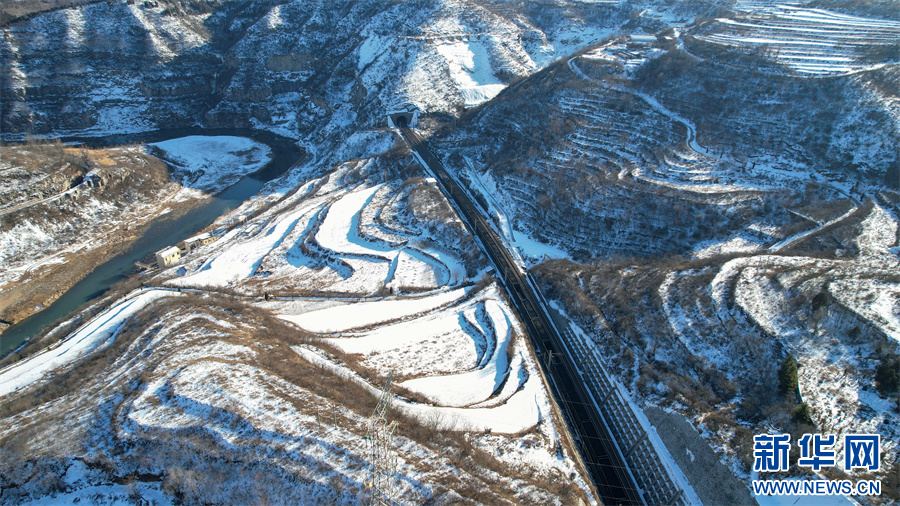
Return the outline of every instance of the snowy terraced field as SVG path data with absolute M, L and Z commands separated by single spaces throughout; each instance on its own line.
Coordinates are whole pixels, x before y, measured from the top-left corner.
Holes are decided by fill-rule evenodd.
M 233 287 L 247 293 L 258 293 L 257 287 L 266 287 L 270 290 L 284 290 L 294 281 L 303 289 L 352 294 L 369 294 L 380 290 L 427 290 L 459 283 L 465 271 L 456 259 L 442 251 L 402 244 L 412 240 L 423 239 L 414 235 L 402 237 L 402 243 L 393 246 L 377 236 L 378 232 L 370 234 L 359 225 L 365 207 L 384 205 L 387 197 L 377 185 L 356 188 L 349 192 L 329 190 L 327 186 L 311 196 L 301 191 L 281 203 L 261 219 L 230 231 L 218 242 L 202 251 L 202 257 L 194 257 L 177 269 L 183 275 L 170 281 L 170 285 L 185 287 Z M 395 238 L 396 231 L 385 228 L 384 233 Z
M 820 76 L 843 74 L 871 68 L 872 64 L 864 61 L 865 54 L 897 43 L 900 38 L 900 22 L 864 18 L 835 13 L 825 10 L 786 5 L 773 5 L 732 19 L 720 18 L 711 33 L 698 36 L 701 40 L 729 46 L 764 48 L 778 61 L 801 75 Z
M 0 437 L 32 433 L 31 442 L 47 451 L 68 453 L 67 446 L 87 445 L 93 455 L 114 451 L 118 441 L 126 442 L 132 450 L 113 458 L 112 468 L 122 475 L 134 470 L 165 478 L 141 484 L 134 493 L 169 501 L 173 489 L 217 502 L 254 502 L 263 494 L 270 498 L 302 497 L 309 503 L 353 501 L 366 495 L 369 445 L 363 437 L 384 376 L 394 371 L 396 397 L 388 417 L 401 423 L 393 447 L 398 455 L 399 489 L 404 503 L 417 503 L 447 494 L 467 496 L 475 487 L 530 503 L 557 503 L 583 495 L 586 485 L 566 452 L 549 397 L 519 323 L 494 280 L 469 283 L 459 252 L 462 231 L 455 216 L 441 213 L 447 205 L 426 178 L 405 183 L 358 180 L 359 170 L 376 169 L 378 159 L 345 164 L 298 190 L 151 279 L 157 287 L 140 290 L 113 305 L 54 347 L 0 372 L 5 400 L 37 387 L 76 388 L 91 395 L 56 397 L 41 405 L 40 421 L 27 410 L 0 425 Z M 88 455 L 86 472 L 77 461 L 64 460 L 65 492 L 56 497 L 70 501 L 89 489 L 111 501 L 122 492 Z M 65 438 L 54 440 L 46 435 L 75 412 L 92 413 L 90 420 L 79 417 Z M 479 465 L 456 459 L 457 452 L 482 455 Z M 192 482 L 188 469 L 214 477 Z M 187 465 L 183 448 L 200 450 Z M 86 363 L 97 373 L 82 375 Z M 109 413 L 91 403 L 114 407 Z
M 785 182 L 798 179 L 787 174 L 774 177 L 767 166 L 753 171 L 721 153 L 713 153 L 698 142 L 696 125 L 646 93 L 611 83 L 600 77 L 590 61 L 609 54 L 610 44 L 568 61 L 568 68 L 558 68 L 559 79 L 572 79 L 585 89 L 548 91 L 539 99 L 551 102 L 555 121 L 567 126 L 528 132 L 534 117 L 528 107 L 507 110 L 505 105 L 496 106 L 504 112 L 488 110 L 480 121 L 491 125 L 488 131 L 507 129 L 522 143 L 521 149 L 534 153 L 532 144 L 547 145 L 547 151 L 521 163 L 503 159 L 509 165 L 500 176 L 490 169 L 480 173 L 478 155 L 448 146 L 469 161 L 459 168 L 491 204 L 491 212 L 514 224 L 511 228 L 546 237 L 560 237 L 560 244 L 573 241 L 583 250 L 642 251 L 671 247 L 684 241 L 684 236 L 672 235 L 667 223 L 686 212 L 685 203 L 695 206 L 695 213 L 723 223 L 722 214 L 736 216 L 735 207 L 749 207 L 743 216 L 751 217 L 758 212 L 759 194 L 782 188 Z M 734 243 L 756 247 L 770 239 L 753 230 L 735 232 L 743 242 Z M 543 259 L 543 253 L 530 254 L 543 248 L 535 241 L 522 245 L 524 255 Z M 736 240 L 733 235 L 693 248 L 700 249 Z M 548 251 L 550 258 L 562 256 L 551 247 Z M 518 230 L 506 230 L 514 243 Z M 627 218 L 634 213 L 646 214 L 641 219 Z M 483 168 L 491 168 L 496 164 L 489 162 Z
M 845 372 L 872 368 L 872 359 L 883 337 L 859 338 L 859 329 L 867 325 L 880 330 L 872 335 L 896 339 L 900 336 L 897 325 L 900 308 L 896 271 L 900 263 L 890 248 L 896 243 L 898 220 L 875 205 L 860 225 L 862 231 L 858 239 L 859 256 L 845 260 L 826 260 L 800 256 L 752 255 L 735 258 L 717 268 L 670 272 L 659 291 L 672 332 L 693 355 L 703 357 L 733 378 L 748 378 L 765 358 L 747 351 L 748 338 L 761 330 L 758 339 L 777 339 L 800 363 L 800 393 L 812 411 L 816 427 L 828 433 L 881 433 L 884 458 L 890 459 L 897 454 L 898 420 L 890 401 L 879 396 L 860 376 Z M 816 293 L 823 288 L 832 302 L 823 309 L 806 308 L 798 293 Z M 731 336 L 724 347 L 719 340 L 723 331 Z M 716 333 L 709 325 L 720 328 Z
M 199 257 L 170 270 L 183 274 L 168 281 L 168 285 L 189 288 L 230 287 L 244 293 L 258 295 L 261 290 L 284 297 L 292 289 L 361 296 L 369 294 L 427 290 L 428 294 L 337 305 L 291 315 L 290 302 L 284 309 L 272 308 L 280 317 L 307 331 L 334 336 L 329 343 L 358 359 L 361 365 L 379 375 L 394 369 L 401 386 L 420 394 L 437 406 L 456 408 L 486 404 L 494 408 L 479 407 L 471 417 L 466 410 L 445 411 L 479 430 L 490 429 L 500 432 L 518 432 L 532 426 L 548 415 L 546 401 L 541 401 L 523 415 L 490 414 L 510 402 L 520 406 L 522 397 L 534 399 L 534 364 L 520 352 L 514 352 L 511 343 L 522 332 L 496 287 L 478 290 L 461 286 L 465 270 L 452 253 L 414 246 L 427 238 L 385 226 L 380 219 L 396 201 L 395 191 L 384 185 L 346 187 L 312 182 L 306 185 L 320 190 L 302 191 L 197 253 Z M 343 176 L 341 169 L 329 178 L 331 182 Z M 349 163 L 342 171 L 360 167 Z M 528 382 L 529 387 L 513 397 Z
M 620 179 L 626 175 L 654 184 L 674 189 L 710 195 L 749 191 L 754 189 L 741 185 L 719 184 L 733 178 L 728 166 L 722 164 L 696 143 L 694 124 L 669 111 L 652 98 L 637 92 L 629 93 L 622 90 L 610 90 L 609 94 L 561 100 L 561 110 L 580 119 L 581 127 L 571 140 L 571 152 L 558 153 L 555 157 L 561 161 L 556 170 L 562 170 L 571 156 L 584 157 L 589 163 L 603 164 Z M 634 103 L 626 118 L 616 110 L 616 102 L 629 99 L 634 96 L 639 102 Z M 679 128 L 685 132 L 686 138 L 680 139 L 677 135 Z M 616 124 L 615 131 L 609 127 Z

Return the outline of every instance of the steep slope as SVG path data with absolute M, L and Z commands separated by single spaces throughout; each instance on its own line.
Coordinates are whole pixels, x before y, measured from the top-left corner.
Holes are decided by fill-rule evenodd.
M 180 186 L 170 182 L 164 163 L 137 148 L 81 149 L 32 142 L 26 146 L 4 149 L 0 170 L 4 183 L 0 216 L 0 260 L 4 267 L 0 277 L 0 320 L 7 324 L 21 320 L 55 299 L 95 267 L 135 241 L 155 217 L 170 212 L 183 212 L 197 204 L 197 200 L 179 194 Z
M 452 112 L 464 102 L 463 91 L 448 77 L 465 71 L 466 59 L 475 57 L 490 86 L 529 73 L 581 45 L 595 41 L 626 19 L 618 6 L 599 7 L 606 14 L 603 26 L 569 21 L 589 8 L 575 4 L 572 17 L 548 19 L 549 25 L 535 26 L 513 8 L 499 13 L 472 2 L 427 3 L 382 1 L 330 2 L 299 0 L 291 2 L 230 2 L 103 3 L 52 12 L 7 27 L 3 47 L 6 95 L 14 99 L 4 102 L 2 133 L 7 136 L 25 132 L 62 134 L 137 131 L 203 122 L 207 126 L 260 126 L 298 139 L 321 129 L 339 129 L 353 123 L 367 127 L 382 122 L 384 110 L 410 101 L 432 112 Z M 482 88 L 480 101 L 495 94 Z
M 26 145 L 4 147 L 0 169 L 5 186 L 0 199 L 0 259 L 4 266 L 0 279 L 0 320 L 4 325 L 15 324 L 46 307 L 101 265 L 145 239 L 154 225 L 208 209 L 213 194 L 231 186 L 243 176 L 259 169 L 271 160 L 269 147 L 250 139 L 234 137 L 189 137 L 170 140 L 151 147 L 134 145 L 101 149 L 67 147 L 60 143 L 29 141 Z M 175 170 L 170 175 L 166 163 L 149 151 L 174 164 Z M 21 344 L 14 344 L 4 343 L 3 354 Z M 190 157 L 180 156 L 184 150 L 190 151 Z
M 646 407 L 665 406 L 686 414 L 736 473 L 747 481 L 752 461 L 752 435 L 773 426 L 796 435 L 813 430 L 835 434 L 873 432 L 894 440 L 898 423 L 897 391 L 876 379 L 879 370 L 892 367 L 898 354 L 897 330 L 898 194 L 894 183 L 897 172 L 896 92 L 890 85 L 894 64 L 846 76 L 821 78 L 797 77 L 766 56 L 746 52 L 702 60 L 684 51 L 688 38 L 671 35 L 650 47 L 615 39 L 534 75 L 444 130 L 433 143 L 522 257 L 544 289 L 592 340 L 599 357 Z M 788 355 L 801 363 L 796 392 L 778 392 L 778 367 Z M 896 443 L 881 446 L 888 466 L 880 476 L 895 488 Z M 546 261 L 548 254 L 567 259 Z

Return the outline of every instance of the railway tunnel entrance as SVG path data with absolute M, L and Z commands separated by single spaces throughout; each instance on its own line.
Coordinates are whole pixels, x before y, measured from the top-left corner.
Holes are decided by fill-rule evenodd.
M 396 128 L 400 128 L 415 127 L 418 119 L 418 110 L 412 109 L 408 110 L 400 110 L 388 112 L 388 118 L 390 126 Z

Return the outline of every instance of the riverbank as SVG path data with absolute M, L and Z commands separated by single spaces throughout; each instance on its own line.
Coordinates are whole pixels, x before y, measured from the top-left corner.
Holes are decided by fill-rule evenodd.
M 170 203 L 160 212 L 148 217 L 146 222 L 118 228 L 102 236 L 103 245 L 93 249 L 65 252 L 28 272 L 21 280 L 6 284 L 0 297 L 0 318 L 12 325 L 0 332 L 0 338 L 3 342 L 0 348 L 0 354 L 8 351 L 6 344 L 8 329 L 15 329 L 17 325 L 31 317 L 39 314 L 54 303 L 74 286 L 103 264 L 133 248 L 136 242 L 145 235 L 155 222 L 178 219 L 209 204 L 213 197 L 208 196 L 190 200 Z
M 207 130 L 192 128 L 152 132 L 144 136 L 145 142 L 158 142 L 198 135 L 208 137 L 249 135 L 269 149 L 269 162 L 251 167 L 252 173 L 215 196 L 209 196 L 195 190 L 188 191 L 190 199 L 178 194 L 184 187 L 170 182 L 163 193 L 156 192 L 157 207 L 144 215 L 144 220 L 126 216 L 116 220 L 111 230 L 89 230 L 94 236 L 87 247 L 61 254 L 46 265 L 35 265 L 20 282 L 7 283 L 2 297 L 12 309 L 3 314 L 0 319 L 13 323 L 0 334 L 0 355 L 6 355 L 15 350 L 20 351 L 23 344 L 42 334 L 73 312 L 82 309 L 109 289 L 111 285 L 135 274 L 135 262 L 159 249 L 176 243 L 206 228 L 219 217 L 255 195 L 266 182 L 285 173 L 302 158 L 303 153 L 291 140 L 267 133 L 243 130 Z M 140 140 L 130 136 L 116 136 L 102 139 L 63 139 L 67 142 L 82 142 L 88 152 L 106 145 L 132 144 Z M 135 188 L 130 196 L 136 198 L 147 197 L 140 191 L 148 188 Z M 169 174 L 176 172 L 169 166 Z

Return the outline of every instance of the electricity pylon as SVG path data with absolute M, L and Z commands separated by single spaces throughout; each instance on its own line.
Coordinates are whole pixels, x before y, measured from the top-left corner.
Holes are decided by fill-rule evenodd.
M 384 384 L 379 402 L 367 423 L 367 430 L 365 438 L 369 443 L 371 456 L 368 480 L 366 486 L 370 488 L 370 504 L 385 505 L 393 505 L 394 485 L 394 475 L 396 471 L 396 456 L 393 452 L 393 437 L 397 424 L 393 422 L 387 423 L 386 416 L 391 404 L 392 398 L 391 389 L 393 374 L 391 370 Z

